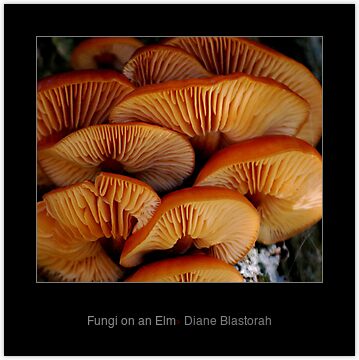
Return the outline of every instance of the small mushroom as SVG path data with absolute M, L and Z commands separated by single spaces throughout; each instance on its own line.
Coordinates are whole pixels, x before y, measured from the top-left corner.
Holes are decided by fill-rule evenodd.
M 142 228 L 127 239 L 121 255 L 120 264 L 126 267 L 134 267 L 144 261 L 145 255 L 151 252 L 168 250 L 175 254 L 183 254 L 191 248 L 205 249 L 208 254 L 229 263 L 234 264 L 245 255 L 253 246 L 257 238 L 259 229 L 259 215 L 250 202 L 242 195 L 235 191 L 213 187 L 198 187 L 184 189 L 173 192 L 164 196 L 159 207 L 149 222 Z
M 175 258 L 167 259 L 149 264 L 143 266 L 132 275 L 125 280 L 127 282 L 174 282 L 178 283 L 187 282 L 243 282 L 243 278 L 239 272 L 232 266 L 222 261 L 212 257 L 204 255 L 188 255 Z
M 178 80 L 192 78 L 201 78 L 213 75 L 207 71 L 196 58 L 181 49 L 170 46 L 158 45 L 150 45 L 138 49 L 129 61 L 128 61 L 123 70 L 123 74 L 133 82 L 137 86 L 142 86 L 150 84 L 160 83 L 172 80 Z
M 186 51 L 201 61 L 207 70 L 216 74 L 229 74 L 235 72 L 241 72 L 256 76 L 260 76 L 273 79 L 286 85 L 292 90 L 308 101 L 310 108 L 310 114 L 307 120 L 296 136 L 314 145 L 317 144 L 322 134 L 322 89 L 320 84 L 314 75 L 302 64 L 276 51 L 249 39 L 229 37 L 181 37 L 179 38 L 171 38 L 164 41 L 163 44 L 168 45 L 175 46 Z
M 37 134 L 38 146 L 53 144 L 65 136 L 73 131 L 90 125 L 103 123 L 108 120 L 108 116 L 111 108 L 117 104 L 128 94 L 135 88 L 127 78 L 115 71 L 109 70 L 84 70 L 82 71 L 74 71 L 50 76 L 42 79 L 38 82 L 37 93 Z
M 130 234 L 139 230 L 147 223 L 160 203 L 160 199 L 154 191 L 146 184 L 138 180 L 119 175 L 107 173 L 101 173 L 96 179 L 94 183 L 87 181 L 74 185 L 54 190 L 44 195 L 44 200 L 38 204 L 38 265 L 48 272 L 60 275 L 65 279 L 72 279 L 74 272 L 77 274 L 76 281 L 94 276 L 97 265 L 97 261 L 101 261 L 107 269 L 110 265 L 110 259 L 104 250 L 104 247 L 117 262 L 124 243 Z M 65 272 L 67 268 L 72 269 L 69 273 Z M 93 261 L 93 265 L 86 262 Z M 113 266 L 112 270 L 118 268 Z M 114 275 L 113 270 L 110 274 Z M 77 269 L 76 273 L 73 267 Z
M 91 126 L 72 133 L 54 145 L 38 151 L 38 157 L 40 164 L 50 179 L 58 186 L 63 186 L 86 180 L 93 180 L 99 172 L 104 171 L 128 175 L 139 179 L 149 184 L 157 191 L 163 191 L 172 189 L 179 185 L 192 173 L 194 166 L 194 151 L 189 141 L 182 135 L 170 130 L 154 125 L 142 123 L 128 123 L 124 124 L 107 124 Z
M 47 277 L 49 281 L 97 282 L 105 282 L 117 281 L 123 274 L 118 265 L 115 264 L 106 253 L 99 242 L 83 241 L 83 239 L 73 238 L 71 232 L 68 232 L 66 227 L 63 226 L 48 214 L 45 202 L 41 201 L 37 205 L 37 263 L 41 273 Z
M 128 95 L 111 111 L 110 122 L 114 123 L 138 120 L 158 124 L 187 135 L 191 138 L 192 143 L 203 155 L 210 155 L 219 147 L 266 134 L 277 134 L 296 135 L 307 118 L 309 110 L 307 102 L 284 86 L 270 79 L 258 78 L 238 73 L 224 76 L 219 76 L 201 79 L 175 80 L 160 84 L 150 85 L 138 88 Z
M 135 38 L 127 37 L 100 37 L 96 38 L 92 38 L 81 42 L 73 51 L 71 57 L 71 63 L 73 68 L 78 70 L 83 69 L 112 68 L 121 71 L 124 65 L 130 58 L 137 49 L 143 46 L 142 42 Z
M 248 197 L 256 207 L 261 217 L 261 224 L 258 241 L 267 244 L 271 244 L 285 240 L 303 231 L 320 220 L 322 216 L 322 159 L 320 154 L 310 145 L 304 141 L 293 137 L 283 136 L 267 136 L 245 141 L 239 144 L 232 145 L 214 155 L 201 170 L 195 182 L 195 186 L 218 186 L 238 191 Z
M 68 228 L 74 238 L 82 238 L 88 241 L 94 241 L 104 236 L 108 238 L 111 237 L 117 240 L 126 240 L 134 227 L 134 231 L 144 226 L 152 216 L 160 201 L 158 196 L 151 187 L 141 181 L 124 176 L 105 172 L 98 175 L 93 183 L 89 181 L 85 181 L 77 184 L 54 190 L 44 195 L 44 200 L 46 204 L 47 210 L 53 218 Z

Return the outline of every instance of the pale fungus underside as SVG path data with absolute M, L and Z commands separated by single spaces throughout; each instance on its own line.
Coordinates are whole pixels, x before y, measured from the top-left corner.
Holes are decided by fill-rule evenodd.
M 71 260 L 76 262 L 78 276 L 88 276 L 87 262 L 79 262 L 82 258 L 81 252 L 91 251 L 86 258 L 96 256 L 90 254 L 98 254 L 99 258 L 105 260 L 105 253 L 100 240 L 106 238 L 111 239 L 111 248 L 118 257 L 117 262 L 124 243 L 130 234 L 140 229 L 149 221 L 160 202 L 159 196 L 148 186 L 140 181 L 123 176 L 106 173 L 101 173 L 96 179 L 94 183 L 87 181 L 52 191 L 46 194 L 43 201 L 38 203 L 38 207 L 42 212 L 38 213 L 38 249 L 48 249 L 39 253 L 39 259 L 47 271 L 59 273 L 59 268 L 53 261 L 56 256 L 63 252 L 69 252 Z M 65 269 L 73 265 L 66 262 L 63 269 L 63 277 L 67 276 Z M 82 274 L 80 263 L 84 266 Z M 96 276 L 92 281 L 98 281 Z
M 113 107 L 117 104 L 128 94 L 134 89 L 133 85 L 123 75 L 111 70 L 94 71 L 96 70 L 83 70 L 50 76 L 40 80 L 38 84 L 37 95 L 37 134 L 38 146 L 54 143 L 73 131 L 85 127 L 96 124 L 100 124 L 108 120 L 109 113 Z
M 312 147 L 302 140 L 285 136 L 268 136 L 245 141 L 239 144 L 233 145 L 217 153 L 201 170 L 194 186 L 219 186 L 238 191 L 248 197 L 257 209 L 261 217 L 261 226 L 258 239 L 261 243 L 270 244 L 285 240 L 299 233 L 319 221 L 322 216 L 322 160 L 320 154 Z
M 195 79 L 172 81 L 162 84 L 151 85 L 136 89 L 112 109 L 109 122 L 116 123 L 131 121 L 143 121 L 157 124 L 182 133 L 190 137 L 194 146 L 201 152 L 209 155 L 215 152 L 218 148 L 250 138 L 268 134 L 283 134 L 295 136 L 308 117 L 309 109 L 307 102 L 285 87 L 272 80 L 257 78 L 241 74 L 224 75 L 202 79 Z
M 233 265 L 248 252 L 257 238 L 259 229 L 259 217 L 254 207 L 240 193 L 229 190 L 213 187 L 199 187 L 179 190 L 166 195 L 151 220 L 140 230 L 131 236 L 127 241 L 121 255 L 120 264 L 126 267 L 138 266 L 144 260 L 144 256 L 150 252 L 170 250 L 175 253 L 184 253 L 191 248 L 205 249 L 208 254 Z
M 67 227 L 62 225 L 49 215 L 44 202 L 39 202 L 38 206 L 37 223 L 38 221 L 37 244 L 37 258 L 38 266 L 42 273 L 46 275 L 50 281 L 70 281 L 91 282 L 116 281 L 121 277 L 122 273 L 118 265 L 113 262 L 103 249 L 99 242 L 85 241 L 81 238 L 75 239 Z
M 239 272 L 233 267 L 222 261 L 212 257 L 204 255 L 188 255 L 174 258 L 173 258 L 151 263 L 143 266 L 124 281 L 129 282 L 174 282 L 178 283 L 189 282 L 243 282 L 243 278 Z
M 215 74 L 228 74 L 236 72 L 240 72 L 256 76 L 271 78 L 288 86 L 288 87 L 309 102 L 310 109 L 310 115 L 303 126 L 298 133 L 297 136 L 313 145 L 317 144 L 322 134 L 322 89 L 320 84 L 313 74 L 304 66 L 300 63 L 284 55 L 258 43 L 244 38 L 224 37 L 187 37 L 185 38 L 174 38 L 166 39 L 162 44 L 178 47 L 198 58 L 207 70 Z
M 197 59 L 181 49 L 169 46 L 157 45 L 141 47 L 127 63 L 123 70 L 123 74 L 137 86 L 142 86 L 151 84 L 162 83 L 172 80 L 179 80 L 191 78 L 201 78 L 211 76 L 211 73 L 206 70 Z
M 194 166 L 194 152 L 188 140 L 180 134 L 158 126 L 141 123 L 128 123 L 124 124 L 106 124 L 93 126 L 74 132 L 52 146 L 43 149 L 38 152 L 38 158 L 41 165 L 50 179 L 58 186 L 63 186 L 86 180 L 93 180 L 102 171 L 109 171 L 114 173 L 125 174 L 139 179 L 149 184 L 157 191 L 167 191 L 180 185 L 192 173 Z

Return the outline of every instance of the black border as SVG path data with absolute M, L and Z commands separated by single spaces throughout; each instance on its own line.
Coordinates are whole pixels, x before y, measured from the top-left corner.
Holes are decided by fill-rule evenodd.
M 355 5 L 147 5 L 4 5 L 5 23 L 5 119 L 4 123 L 5 163 L 4 167 L 5 219 L 4 257 L 5 269 L 5 355 L 354 355 L 354 140 L 354 49 Z M 172 284 L 36 284 L 34 270 L 35 266 L 36 182 L 35 156 L 36 80 L 35 66 L 36 60 L 35 36 L 111 35 L 127 36 L 161 35 L 165 36 L 186 35 L 301 36 L 323 36 L 324 133 L 323 138 L 324 184 L 324 283 L 306 284 L 246 284 L 237 288 L 230 284 L 188 284 L 181 286 Z M 234 316 L 272 316 L 272 327 L 184 327 L 181 322 L 175 327 L 92 328 L 87 326 L 87 315 L 108 316 L 112 314 L 150 316 L 163 314 L 180 318 L 185 314 L 204 316 L 227 314 Z

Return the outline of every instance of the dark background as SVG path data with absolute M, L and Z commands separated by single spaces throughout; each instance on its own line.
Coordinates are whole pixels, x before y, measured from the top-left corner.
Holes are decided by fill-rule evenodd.
M 5 5 L 5 119 L 4 123 L 5 161 L 5 220 L 4 248 L 5 278 L 5 355 L 253 355 L 354 355 L 354 123 L 354 31 L 355 5 L 85 5 Z M 324 282 L 308 284 L 244 284 L 235 287 L 230 284 L 121 284 L 36 284 L 36 88 L 36 36 L 145 36 L 207 35 L 276 36 L 323 36 L 323 69 L 324 119 L 323 142 L 324 190 L 323 194 Z M 130 328 L 103 329 L 87 327 L 87 316 L 135 315 L 146 316 L 162 314 L 179 318 L 184 314 L 207 316 L 225 314 L 235 316 L 272 316 L 272 327 L 185 328 L 180 324 L 174 327 Z

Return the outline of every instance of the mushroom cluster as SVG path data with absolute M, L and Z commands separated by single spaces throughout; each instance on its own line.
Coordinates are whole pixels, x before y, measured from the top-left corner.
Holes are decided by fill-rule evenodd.
M 206 37 L 165 38 L 158 44 L 145 45 L 136 38 L 112 37 L 86 39 L 73 49 L 71 57 L 72 71 L 48 76 L 39 80 L 37 90 L 37 184 L 42 197 L 37 204 L 37 261 L 39 273 L 49 281 L 126 282 L 244 282 L 243 277 L 235 266 L 258 243 L 268 245 L 285 241 L 320 221 L 322 214 L 322 157 L 315 147 L 322 134 L 322 87 L 313 74 L 302 64 L 258 43 L 244 38 Z

